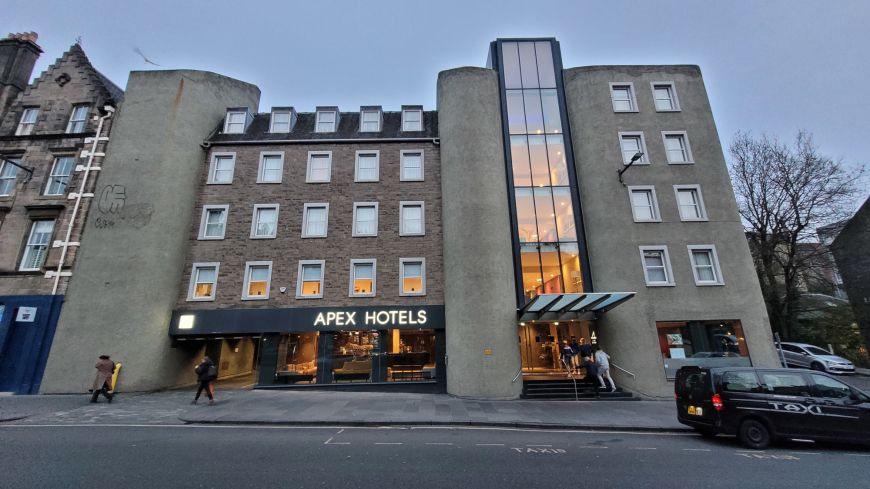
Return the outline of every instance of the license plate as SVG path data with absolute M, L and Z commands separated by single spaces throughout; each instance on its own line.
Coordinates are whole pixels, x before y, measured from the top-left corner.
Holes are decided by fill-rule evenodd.
M 702 416 L 703 414 L 703 409 L 700 407 L 692 406 L 688 406 L 688 414 L 693 415 Z

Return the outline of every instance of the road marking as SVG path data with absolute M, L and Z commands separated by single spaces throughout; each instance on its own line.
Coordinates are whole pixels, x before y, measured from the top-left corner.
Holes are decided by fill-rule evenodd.
M 688 451 L 699 451 L 710 452 L 711 450 L 712 449 L 708 449 L 690 448 L 685 448 L 681 450 Z
M 850 453 L 844 454 L 848 456 L 866 457 L 870 457 L 870 454 L 864 454 Z
M 531 447 L 552 447 L 552 445 L 550 444 L 528 444 L 524 446 Z
M 376 442 L 373 444 L 378 445 L 401 445 L 404 443 L 400 442 Z
M 424 444 L 427 445 L 453 445 L 453 443 L 447 442 L 439 443 L 441 442 L 432 442 L 430 443 L 428 442 Z
M 476 444 L 476 446 L 503 446 L 506 444 L 502 443 L 478 443 L 480 444 Z
M 630 449 L 639 450 L 657 450 L 657 448 L 651 447 L 630 447 Z
M 329 439 L 324 442 L 324 445 L 350 445 L 350 442 L 332 442 L 332 441 L 334 437 L 330 437 Z
M 519 447 L 510 448 L 519 453 L 527 453 L 550 454 L 564 454 L 568 452 L 565 449 L 553 448 L 537 448 L 527 447 L 523 448 Z
M 792 455 L 780 455 L 765 453 L 745 453 L 736 453 L 736 455 L 741 456 L 748 458 L 763 459 L 786 460 L 792 460 L 795 461 L 801 459 Z
M 577 446 L 577 448 L 597 449 L 601 448 L 602 449 L 606 449 L 610 448 L 606 446 L 588 445 L 580 445 L 582 446 Z

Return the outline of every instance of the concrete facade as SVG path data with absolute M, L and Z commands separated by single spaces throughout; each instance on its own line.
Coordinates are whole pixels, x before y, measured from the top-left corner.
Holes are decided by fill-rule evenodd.
M 843 227 L 836 238 L 830 246 L 842 277 L 843 285 L 859 324 L 865 345 L 870 345 L 870 256 L 867 252 L 870 247 L 870 199 L 867 199 L 855 214 Z

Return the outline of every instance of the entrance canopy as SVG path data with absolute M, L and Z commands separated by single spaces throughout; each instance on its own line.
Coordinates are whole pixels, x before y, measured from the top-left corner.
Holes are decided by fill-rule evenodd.
M 606 293 L 556 294 L 543 294 L 537 296 L 518 310 L 518 316 L 521 321 L 548 320 L 592 319 L 603 313 L 632 298 L 637 293 L 633 292 L 611 292 Z

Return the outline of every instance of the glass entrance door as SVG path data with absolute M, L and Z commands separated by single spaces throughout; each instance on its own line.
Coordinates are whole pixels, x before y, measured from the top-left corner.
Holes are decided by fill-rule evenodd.
M 578 346 L 585 344 L 593 345 L 598 341 L 591 324 L 587 321 L 564 321 L 562 322 L 531 322 L 519 323 L 518 332 L 522 367 L 524 375 L 551 375 L 560 374 L 564 376 L 566 369 L 561 360 L 561 347 L 566 341 L 569 346 L 576 342 Z

